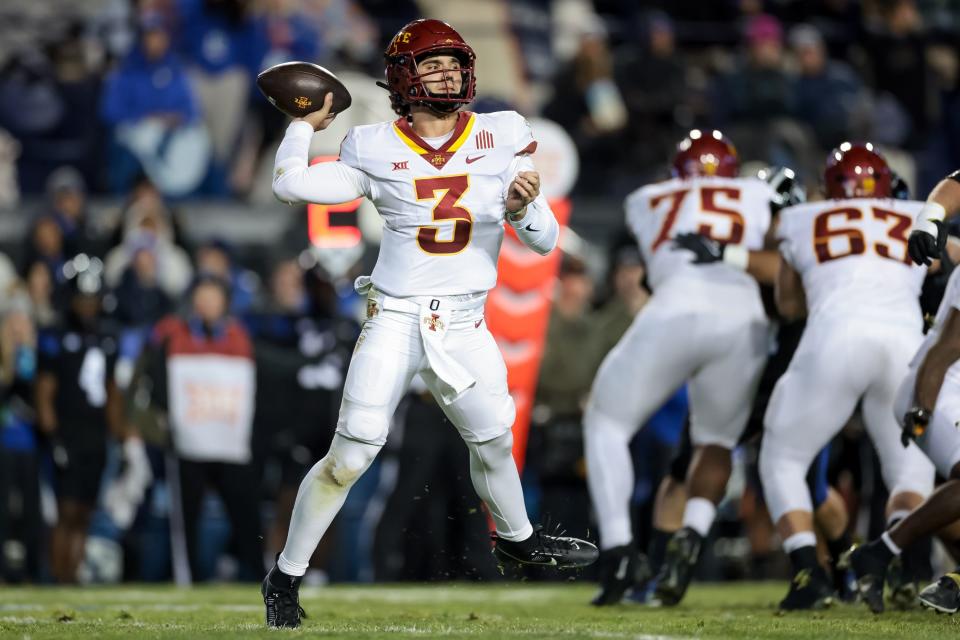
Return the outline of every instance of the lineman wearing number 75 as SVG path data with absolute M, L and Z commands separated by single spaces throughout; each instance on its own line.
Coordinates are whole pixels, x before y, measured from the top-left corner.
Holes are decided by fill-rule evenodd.
M 512 449 L 513 400 L 508 393 L 505 364 L 482 318 L 486 294 L 497 282 L 497 260 L 506 222 L 514 227 L 520 239 L 537 253 L 546 254 L 558 244 L 559 226 L 540 190 L 540 179 L 530 158 L 537 147 L 527 122 L 514 111 L 478 115 L 460 109 L 475 96 L 474 51 L 451 26 L 438 20 L 415 20 L 401 29 L 385 51 L 386 87 L 398 120 L 351 128 L 342 143 L 339 162 L 308 165 L 308 150 L 313 134 L 329 125 L 333 94 L 328 94 L 321 109 L 291 123 L 277 153 L 273 186 L 275 195 L 284 202 L 338 203 L 364 196 L 372 201 L 385 221 L 379 256 L 371 276 L 358 278 L 356 289 L 367 296 L 367 317 L 350 363 L 334 440 L 328 453 L 306 474 L 298 493 L 285 546 L 262 586 L 268 626 L 299 627 L 301 614 L 297 589 L 315 548 L 347 496 L 347 492 L 383 447 L 394 410 L 415 375 L 420 375 L 468 446 L 472 482 L 496 525 L 494 552 L 500 561 L 565 568 L 593 563 L 599 553 L 590 542 L 545 534 L 528 520 Z

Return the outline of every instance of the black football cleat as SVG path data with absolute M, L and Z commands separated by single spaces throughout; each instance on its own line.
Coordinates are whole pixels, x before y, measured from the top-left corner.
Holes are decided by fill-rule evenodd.
M 885 610 L 883 596 L 885 578 L 889 564 L 888 555 L 884 555 L 874 542 L 866 545 L 859 546 L 845 553 L 841 558 L 840 566 L 852 569 L 856 578 L 858 591 L 861 597 L 873 613 L 879 614 Z
M 678 531 L 668 542 L 663 564 L 656 578 L 656 586 L 651 604 L 659 604 L 663 606 L 674 606 L 680 603 L 692 580 L 702 547 L 703 539 L 697 532 L 690 528 L 686 527 Z
M 939 613 L 955 614 L 960 608 L 960 573 L 948 573 L 940 578 L 937 582 L 930 584 L 921 591 L 918 597 L 920 604 Z
M 520 566 L 528 566 L 551 567 L 559 569 L 574 569 L 588 566 L 596 562 L 600 554 L 596 546 L 590 542 L 577 538 L 545 534 L 541 527 L 536 527 L 532 535 L 523 541 L 511 541 L 500 538 L 496 533 L 490 534 L 495 543 L 493 553 L 498 560 Z
M 895 608 L 899 610 L 909 610 L 917 607 L 919 587 L 918 583 L 909 576 L 901 556 L 893 559 L 888 566 L 886 576 L 886 582 L 888 593 L 888 602 Z
M 819 566 L 801 569 L 795 573 L 791 580 L 790 588 L 787 595 L 779 604 L 779 610 L 784 611 L 811 610 L 822 609 L 830 606 L 833 602 L 833 596 L 834 590 L 825 570 Z
M 599 561 L 599 575 L 600 591 L 591 601 L 591 605 L 600 606 L 614 605 L 622 601 L 627 590 L 634 586 L 638 556 L 635 547 L 631 544 L 616 547 L 600 552 Z
M 273 628 L 300 628 L 302 618 L 306 618 L 306 614 L 299 604 L 298 590 L 302 577 L 286 576 L 275 565 L 261 584 L 261 589 L 266 611 L 266 626 Z

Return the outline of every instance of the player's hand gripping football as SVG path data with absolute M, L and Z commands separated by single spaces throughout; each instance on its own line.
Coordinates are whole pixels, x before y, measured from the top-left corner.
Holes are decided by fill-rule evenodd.
M 539 195 L 540 189 L 540 177 L 537 171 L 520 171 L 509 187 L 505 205 L 507 214 L 517 214 L 535 199 Z
M 931 412 L 920 407 L 915 406 L 906 413 L 903 420 L 903 428 L 901 436 L 901 442 L 904 447 L 907 447 L 911 441 L 923 435 L 929 423 L 931 416 Z
M 935 236 L 933 227 L 926 229 L 914 229 L 910 234 L 908 241 L 908 252 L 911 259 L 918 265 L 930 265 L 934 259 L 939 259 L 945 250 L 948 235 L 941 220 L 929 220 L 930 224 L 935 225 Z
M 315 131 L 320 131 L 328 127 L 332 122 L 337 114 L 329 114 L 333 104 L 333 93 L 329 91 L 324 98 L 323 105 L 319 110 L 309 113 L 302 117 L 294 120 L 299 121 L 304 121 L 311 125 Z

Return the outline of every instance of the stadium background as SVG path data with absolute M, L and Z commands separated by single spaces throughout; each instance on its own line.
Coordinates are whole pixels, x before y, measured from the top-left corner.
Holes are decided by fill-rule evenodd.
M 125 339 L 116 372 L 131 417 L 142 429 L 154 478 L 129 523 L 101 503 L 93 519 L 79 578 L 84 581 L 257 580 L 260 569 L 242 565 L 222 501 L 211 491 L 203 501 L 197 540 L 204 561 L 186 574 L 168 523 L 177 501 L 170 486 L 170 453 L 158 405 L 138 403 L 138 357 L 154 323 L 168 312 L 190 313 L 189 286 L 197 274 L 213 271 L 231 282 L 231 308 L 253 340 L 257 382 L 249 472 L 259 478 L 245 506 L 256 512 L 265 558 L 277 550 L 298 477 L 322 451 L 335 423 L 336 393 L 362 306 L 350 288 L 353 276 L 368 271 L 376 255 L 377 221 L 370 211 L 284 208 L 270 194 L 272 155 L 286 122 L 254 89 L 255 72 L 286 59 L 312 59 L 342 75 L 353 94 L 354 106 L 313 143 L 315 157 L 333 156 L 348 125 L 391 118 L 385 92 L 376 87 L 385 43 L 406 21 L 425 14 L 453 23 L 478 53 L 478 110 L 518 109 L 550 143 L 537 159 L 549 177 L 577 176 L 552 196 L 569 200 L 570 214 L 542 353 L 540 376 L 530 376 L 530 444 L 523 459 L 525 488 L 533 518 L 559 522 L 574 535 L 593 531 L 583 475 L 579 414 L 597 364 L 645 301 L 638 255 L 623 227 L 622 198 L 628 191 L 665 175 L 674 144 L 692 127 L 719 127 L 738 145 L 746 173 L 768 164 L 791 165 L 815 195 L 826 151 L 846 138 L 875 141 L 921 200 L 937 180 L 960 165 L 960 3 L 951 0 L 638 2 L 570 0 L 379 1 L 375 0 L 6 0 L 0 8 L 0 297 L 3 396 L 0 447 L 0 581 L 49 582 L 49 529 L 56 520 L 51 443 L 31 422 L 29 382 L 15 365 L 54 326 L 65 305 L 63 265 L 80 252 L 102 258 L 110 293 L 104 297 L 106 320 Z M 434 404 L 413 392 L 399 412 L 387 451 L 353 491 L 308 581 L 498 579 L 485 536 L 486 522 L 466 475 L 466 452 Z M 783 577 L 785 568 L 770 530 L 741 524 L 756 498 L 743 474 L 731 486 L 704 578 Z M 878 533 L 884 495 L 872 452 L 854 418 L 834 448 L 830 478 L 846 498 L 857 535 Z M 655 485 L 676 442 L 686 400 L 681 392 L 635 443 L 638 480 L 634 498 L 641 542 Z M 112 440 L 105 487 L 121 468 L 122 449 Z M 148 39 L 157 59 L 139 54 Z M 503 348 L 522 350 L 522 335 Z

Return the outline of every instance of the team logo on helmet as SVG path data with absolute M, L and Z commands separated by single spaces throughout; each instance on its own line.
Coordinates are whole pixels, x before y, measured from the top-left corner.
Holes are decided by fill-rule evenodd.
M 877 197 L 875 198 L 890 198 L 893 193 L 893 175 L 884 157 L 872 143 L 855 143 L 845 142 L 830 153 L 823 175 L 824 187 L 827 197 L 837 199 Z

